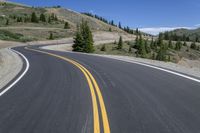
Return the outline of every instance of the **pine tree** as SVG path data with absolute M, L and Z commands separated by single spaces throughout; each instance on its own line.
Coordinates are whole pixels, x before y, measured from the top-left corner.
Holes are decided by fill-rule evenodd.
M 36 23 L 38 23 L 38 19 L 36 13 L 34 11 L 31 16 L 31 22 Z
M 151 51 L 151 49 L 148 43 L 148 40 L 145 40 L 145 47 L 146 53 L 150 53 Z
M 154 49 L 154 41 L 153 36 L 150 44 L 150 48 L 153 49 Z
M 156 60 L 165 61 L 166 61 L 166 50 L 162 48 L 160 48 L 156 57 Z
M 146 52 L 145 43 L 143 39 L 141 34 L 140 33 L 139 41 L 139 45 L 138 54 L 142 55 L 140 56 L 144 58 L 146 57 Z
M 50 33 L 49 40 L 53 40 L 54 39 L 53 34 L 54 33 Z
M 132 47 L 133 46 L 129 45 L 129 53 L 133 52 L 132 51 Z
M 9 19 L 6 20 L 6 25 L 9 25 Z
M 198 46 L 197 50 L 200 51 L 200 46 Z
M 112 32 L 112 28 L 110 26 L 109 31 L 110 32 Z
M 122 49 L 123 45 L 123 43 L 122 36 L 120 36 L 117 49 Z
M 72 47 L 73 47 L 73 51 L 82 52 L 83 52 L 83 38 L 80 32 L 80 30 L 78 26 L 77 25 L 77 30 L 76 34 L 74 38 L 74 43 Z
M 46 17 L 43 13 L 41 14 L 40 15 L 40 21 L 45 22 L 46 22 Z
M 139 35 L 139 31 L 137 27 L 136 31 L 136 35 Z
M 168 43 L 169 48 L 172 49 L 173 49 L 173 46 L 171 38 Z
M 51 23 L 51 17 L 49 15 L 48 19 L 48 23 Z
M 106 51 L 106 47 L 105 44 L 101 47 L 101 51 Z
M 58 21 L 58 18 L 56 14 L 54 17 L 55 22 L 56 21 Z
M 171 60 L 171 58 L 169 54 L 168 56 L 168 62 L 172 61 Z
M 197 50 L 197 46 L 195 42 L 193 42 L 190 47 L 190 48 L 195 50 L 196 48 Z
M 164 34 L 160 33 L 158 39 L 158 43 L 157 41 L 158 46 L 162 46 L 163 44 L 163 35 Z
M 181 49 L 182 45 L 181 41 L 177 41 L 175 46 L 175 50 L 179 51 Z
M 74 36 L 74 40 L 73 51 L 77 51 L 82 52 L 90 53 L 94 52 L 94 48 L 93 44 L 94 46 L 93 36 L 89 26 L 88 27 L 88 23 L 86 21 L 82 21 L 81 25 L 80 23 L 80 28 L 77 28 L 77 32 L 75 38 Z
M 184 40 L 183 46 L 187 46 L 187 44 Z
M 93 38 L 93 36 L 89 26 L 88 27 L 88 22 L 86 21 L 82 21 L 81 27 L 81 31 L 84 41 L 84 52 L 89 53 L 90 53 L 94 52 L 94 48 L 93 43 L 94 43 Z
M 122 29 L 121 22 L 119 22 L 118 28 Z
M 69 29 L 70 27 L 69 28 L 69 23 L 67 22 L 65 22 L 64 29 Z
M 156 56 L 154 52 L 153 52 L 152 56 L 152 60 L 155 60 L 156 58 Z

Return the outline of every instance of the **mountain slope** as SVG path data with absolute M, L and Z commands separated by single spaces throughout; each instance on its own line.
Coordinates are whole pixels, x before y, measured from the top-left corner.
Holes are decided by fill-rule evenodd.
M 93 32 L 100 31 L 102 31 L 109 32 L 109 28 L 110 30 L 111 28 L 113 33 L 119 33 L 124 35 L 128 35 L 129 34 L 125 32 L 117 27 L 112 26 L 94 18 L 88 16 L 68 9 L 64 9 L 59 7 L 44 7 L 46 8 L 38 7 L 32 7 L 14 3 L 6 2 L 0 2 L 0 39 L 5 40 L 27 41 L 38 40 L 47 40 L 49 36 L 50 32 L 54 34 L 54 38 L 62 38 L 69 37 L 73 36 L 76 30 L 76 26 L 81 23 L 82 19 L 83 20 L 87 21 Z M 30 22 L 31 20 L 31 15 L 34 11 L 35 12 L 39 20 L 40 14 L 44 14 L 46 18 L 46 22 L 37 21 L 39 22 L 37 23 Z M 65 22 L 69 22 L 70 28 L 68 29 L 64 29 Z M 56 17 L 56 20 L 51 20 L 51 22 L 47 22 L 52 15 Z
M 200 28 L 196 28 L 198 29 L 177 29 L 173 31 L 167 32 L 165 32 L 165 37 L 168 36 L 172 38 L 172 39 L 176 41 L 177 40 L 187 41 L 191 41 L 200 42 Z

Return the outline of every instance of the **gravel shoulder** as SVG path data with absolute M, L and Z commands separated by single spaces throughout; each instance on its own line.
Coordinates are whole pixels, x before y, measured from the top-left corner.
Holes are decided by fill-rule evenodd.
M 126 56 L 108 55 L 90 54 L 91 55 L 104 57 L 109 58 L 115 59 L 132 63 L 136 62 L 150 64 L 148 65 L 153 65 L 159 67 L 174 71 L 188 75 L 194 76 L 195 77 L 200 78 L 200 62 L 196 62 L 194 66 L 191 66 L 183 65 L 183 63 L 175 64 L 175 63 L 159 61 L 152 60 L 140 58 Z M 72 43 L 68 43 L 70 44 L 66 44 L 56 45 L 46 46 L 42 47 L 43 49 L 54 50 L 61 51 L 70 52 Z M 192 64 L 191 62 L 195 62 L 190 60 L 190 65 L 191 64 Z
M 23 62 L 21 58 L 17 54 L 6 48 L 2 48 L 4 49 L 0 49 L 0 89 L 1 89 L 6 85 L 21 71 L 23 64 Z

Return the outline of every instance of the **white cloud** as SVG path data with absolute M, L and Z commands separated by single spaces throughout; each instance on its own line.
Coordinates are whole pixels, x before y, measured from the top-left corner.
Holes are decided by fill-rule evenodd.
M 200 27 L 200 24 L 196 24 L 195 27 Z
M 141 28 L 139 29 L 140 31 L 154 35 L 158 35 L 160 32 L 171 31 L 177 29 L 183 28 L 188 29 L 192 29 L 195 27 L 152 27 L 150 28 Z

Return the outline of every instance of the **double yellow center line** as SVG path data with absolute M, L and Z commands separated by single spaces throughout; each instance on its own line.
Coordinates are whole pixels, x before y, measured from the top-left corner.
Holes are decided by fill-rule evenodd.
M 89 71 L 83 66 L 77 62 L 73 60 L 69 59 L 65 57 L 54 54 L 47 52 L 33 49 L 25 47 L 25 49 L 26 49 L 38 52 L 52 56 L 59 58 L 68 62 L 74 65 L 78 68 L 79 68 L 86 78 L 87 81 L 89 86 L 92 99 L 93 111 L 94 129 L 94 133 L 100 133 L 100 126 L 99 115 L 99 111 L 97 102 L 97 98 L 98 98 L 101 112 L 102 116 L 103 125 L 104 133 L 110 133 L 110 130 L 108 118 L 105 105 L 104 102 L 103 97 L 101 93 L 100 89 L 95 79 Z M 96 94 L 95 92 L 96 90 Z

